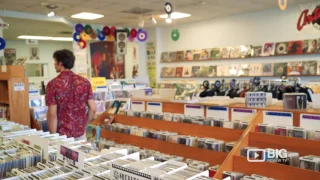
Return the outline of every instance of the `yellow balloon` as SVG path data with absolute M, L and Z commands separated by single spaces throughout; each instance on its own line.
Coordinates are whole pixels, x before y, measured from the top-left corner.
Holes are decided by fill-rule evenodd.
M 83 41 L 86 41 L 91 37 L 83 31 L 80 33 L 80 36 Z
M 105 38 L 107 39 L 105 40 L 110 42 L 115 41 L 115 40 L 114 36 L 110 35 L 109 35 Z

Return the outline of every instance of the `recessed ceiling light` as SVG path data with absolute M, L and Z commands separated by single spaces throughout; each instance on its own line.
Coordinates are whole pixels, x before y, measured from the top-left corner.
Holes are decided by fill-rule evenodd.
M 45 40 L 60 41 L 73 41 L 73 38 L 63 37 L 57 37 L 41 36 L 34 36 L 22 35 L 17 37 L 19 38 L 17 39 L 23 39 L 38 40 Z
M 104 15 L 91 13 L 86 12 L 82 12 L 82 13 L 72 15 L 71 17 L 73 18 L 82 19 L 93 20 L 98 19 L 104 17 Z
M 171 12 L 171 19 L 178 19 L 190 17 L 192 15 L 189 14 L 177 12 L 173 12 L 172 14 Z M 168 18 L 168 14 L 164 14 L 159 16 L 161 17 L 159 18 L 166 18 L 164 19 Z

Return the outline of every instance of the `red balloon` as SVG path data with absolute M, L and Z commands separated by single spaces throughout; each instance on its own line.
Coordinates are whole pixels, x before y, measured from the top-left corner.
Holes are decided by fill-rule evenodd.
M 105 26 L 102 31 L 104 32 L 102 33 L 106 36 L 110 35 L 110 31 L 111 32 L 109 27 L 107 26 Z
M 117 27 L 113 26 L 110 28 L 111 34 L 110 32 L 111 36 L 113 36 L 115 35 L 116 28 Z
M 85 49 L 86 47 L 86 41 L 85 41 L 81 39 L 78 43 L 81 49 Z
M 137 30 L 136 29 L 132 29 L 130 33 L 130 36 L 135 38 L 137 35 Z

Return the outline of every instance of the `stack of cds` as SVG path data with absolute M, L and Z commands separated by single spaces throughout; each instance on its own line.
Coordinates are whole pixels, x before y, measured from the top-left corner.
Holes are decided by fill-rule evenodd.
M 177 132 L 159 131 L 141 128 L 134 126 L 125 125 L 117 123 L 114 123 L 107 126 L 107 130 L 110 131 L 126 134 L 131 135 L 155 139 L 167 142 L 170 142 L 184 145 L 194 147 L 202 148 L 210 150 L 223 152 L 225 148 L 225 143 L 224 141 L 211 138 L 200 138 L 193 136 L 179 135 Z

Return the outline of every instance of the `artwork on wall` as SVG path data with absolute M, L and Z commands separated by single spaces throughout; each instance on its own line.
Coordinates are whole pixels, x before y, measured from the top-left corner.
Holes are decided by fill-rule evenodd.
M 29 51 L 30 59 L 31 60 L 39 60 L 40 59 L 40 55 L 39 48 L 37 47 L 30 47 Z
M 90 50 L 92 69 L 92 77 L 104 77 L 107 79 L 124 79 L 125 77 L 125 56 L 123 55 L 119 55 L 115 56 L 114 51 L 114 42 L 100 41 L 102 42 L 95 42 L 90 44 Z
M 5 49 L 4 50 L 4 65 L 12 65 L 16 60 L 16 49 L 11 48 L 7 48 Z

